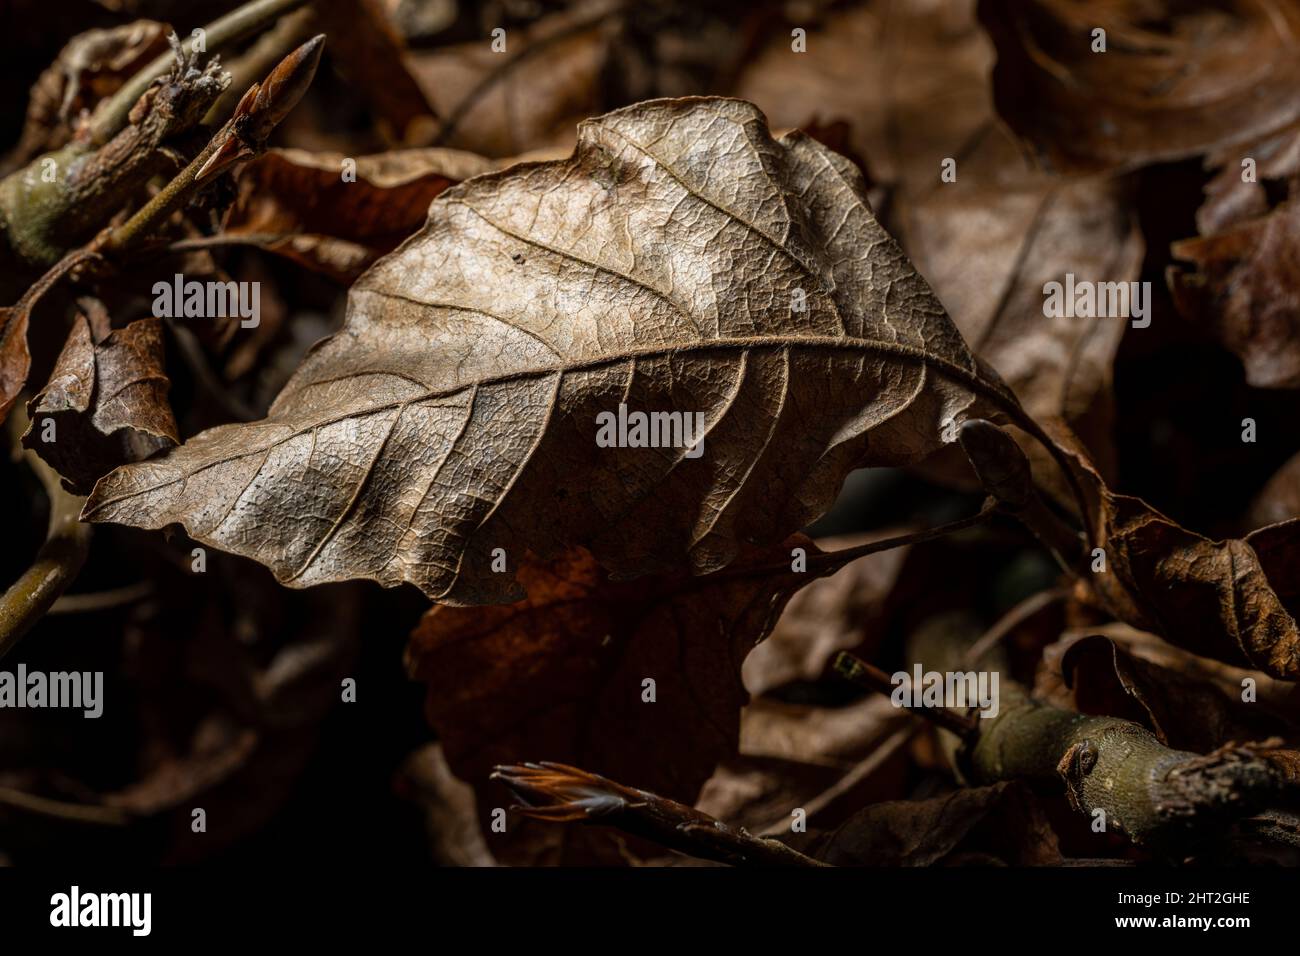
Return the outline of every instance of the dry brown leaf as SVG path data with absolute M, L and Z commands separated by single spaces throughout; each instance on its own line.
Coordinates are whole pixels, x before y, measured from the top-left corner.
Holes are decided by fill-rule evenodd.
M 490 867 L 496 865 L 496 861 L 488 849 L 478 823 L 473 789 L 451 773 L 439 742 L 423 746 L 410 754 L 399 769 L 395 778 L 395 788 L 401 796 L 417 804 L 424 814 L 429 849 L 432 860 L 436 865 Z
M 399 145 L 423 145 L 431 140 L 437 128 L 437 120 L 423 92 L 409 70 L 409 55 L 401 38 L 391 24 L 382 0 L 315 0 L 312 8 L 321 32 L 328 33 L 331 53 L 350 82 L 363 92 L 380 122 L 387 139 Z
M 1073 457 L 1092 504 L 1089 517 L 1097 545 L 1104 551 L 1106 571 L 1094 572 L 1086 583 L 1115 616 L 1136 627 L 1157 631 L 1170 642 L 1195 653 L 1231 663 L 1250 665 L 1276 677 L 1294 679 L 1300 675 L 1300 572 L 1300 518 L 1262 528 L 1241 539 L 1214 541 L 1185 529 L 1137 498 L 1111 492 L 1070 435 L 1058 429 L 1061 443 Z
M 757 698 L 741 713 L 740 754 L 722 762 L 702 790 L 697 808 L 765 835 L 789 834 L 792 808 L 803 808 L 809 829 L 821 829 L 841 823 L 865 803 L 904 796 L 906 780 L 906 743 L 919 728 L 910 714 L 893 706 L 886 696 L 871 695 L 844 707 L 819 707 L 789 704 L 767 698 Z
M 1296 728 L 1253 703 L 1243 702 L 1239 694 L 1234 698 L 1206 679 L 1139 658 L 1104 635 L 1092 635 L 1071 641 L 1059 655 L 1051 647 L 1045 652 L 1048 657 L 1059 656 L 1059 669 L 1073 694 L 1068 706 L 1086 714 L 1113 716 L 1148 725 L 1168 747 L 1205 754 L 1230 742 L 1261 740 L 1277 735 L 1294 736 Z
M 1214 686 L 1227 695 L 1239 696 L 1247 678 L 1253 683 L 1259 706 L 1283 722 L 1300 724 L 1300 696 L 1294 683 L 1274 678 L 1258 670 L 1240 667 L 1196 655 L 1166 641 L 1158 635 L 1118 622 L 1103 625 L 1066 629 L 1056 643 L 1048 646 L 1040 664 L 1035 686 L 1035 695 L 1047 697 L 1056 705 L 1068 708 L 1071 692 L 1059 678 L 1059 657 L 1072 643 L 1085 637 L 1103 636 L 1121 647 L 1125 653 L 1159 667 L 1174 670 L 1191 678 Z
M 27 406 L 31 424 L 22 442 L 56 469 L 68 490 L 81 494 L 88 493 L 97 479 L 123 463 L 140 460 L 181 441 L 167 396 L 171 384 L 165 372 L 162 322 L 152 318 L 142 319 L 111 332 L 107 315 L 97 303 L 77 317 L 45 387 Z M 46 436 L 48 422 L 53 422 L 53 436 Z
M 1297 192 L 1295 178 L 1300 175 L 1300 129 L 1290 128 L 1253 145 L 1239 145 L 1223 148 L 1207 159 L 1206 166 L 1219 170 L 1204 187 L 1206 198 L 1196 213 L 1197 230 L 1202 235 L 1212 235 L 1267 213 L 1275 201 L 1269 195 L 1274 186 L 1286 186 L 1293 195 Z M 1253 176 L 1247 177 L 1247 158 L 1253 161 Z
M 5 419 L 24 388 L 30 370 L 31 356 L 27 338 L 30 317 L 31 305 L 21 301 L 14 306 L 0 307 L 0 423 Z
M 977 852 L 980 862 L 1000 862 L 1013 865 L 1053 865 L 1061 862 L 1057 838 L 1033 793 L 1019 782 L 956 791 L 941 797 L 918 801 L 893 801 L 869 806 L 832 833 L 816 856 L 834 865 L 919 866 L 962 862 L 957 851 Z
M 428 683 L 426 710 L 454 773 L 476 787 L 483 820 L 501 795 L 486 779 L 495 765 L 521 760 L 569 761 L 675 799 L 692 802 L 719 761 L 737 752 L 741 708 L 748 698 L 739 676 L 743 657 L 768 633 L 788 598 L 811 574 L 790 571 L 790 548 L 783 546 L 710 578 L 675 577 L 612 583 L 588 553 L 577 550 L 550 564 L 528 561 L 519 572 L 529 598 L 515 605 L 483 609 L 433 607 L 412 635 L 406 658 L 410 676 Z M 562 852 L 553 831 L 529 829 L 493 840 L 492 851 L 505 862 L 552 857 Z M 644 701 L 646 679 L 654 680 L 655 701 Z M 563 849 L 565 860 L 576 863 L 576 846 Z M 806 539 L 795 538 L 790 545 L 812 546 Z
M 150 20 L 137 21 L 106 29 L 92 29 L 74 36 L 62 49 L 54 63 L 44 70 L 32 88 L 22 135 L 17 146 L 0 164 L 0 174 L 5 174 L 23 166 L 36 156 L 65 145 L 72 136 L 75 122 L 82 110 L 92 109 L 102 99 L 117 91 L 130 76 L 168 48 L 165 24 Z
M 1169 267 L 1168 278 L 1176 307 L 1188 320 L 1203 327 L 1244 362 L 1247 384 L 1263 388 L 1300 388 L 1300 197 L 1294 196 L 1264 216 L 1247 220 L 1216 234 L 1175 242 L 1172 255 L 1190 265 Z
M 32 357 L 28 342 L 28 334 L 32 313 L 44 309 L 51 292 L 56 289 L 64 276 L 87 258 L 87 254 L 83 252 L 67 256 L 38 280 L 29 286 L 13 306 L 0 307 L 0 424 L 4 421 L 27 383 Z
M 1064 418 L 1091 449 L 1104 474 L 1111 472 L 1112 365 L 1130 319 L 1124 317 L 1045 316 L 1043 289 L 1047 282 L 1064 282 L 1068 273 L 1085 282 L 1129 282 L 1139 278 L 1145 247 L 1137 220 L 1119 184 L 1101 177 L 1065 180 L 1030 169 L 1001 130 L 993 129 L 959 165 L 955 183 L 939 183 L 936 176 L 930 188 L 899 200 L 905 247 L 974 351 L 1000 374 L 1034 418 Z M 1042 481 L 1060 480 L 1039 446 L 1025 446 Z
M 429 148 L 397 151 L 355 158 L 354 179 L 344 180 L 345 159 L 342 154 L 286 149 L 273 149 L 247 165 L 239 177 L 240 195 L 227 213 L 221 234 L 222 240 L 236 237 L 350 284 L 381 255 L 388 252 L 417 231 L 427 217 L 429 203 L 446 188 L 469 177 L 498 168 L 500 164 L 457 150 Z
M 446 125 L 439 133 L 438 143 L 458 146 L 491 156 L 509 156 L 552 145 L 570 146 L 577 121 L 602 109 L 599 79 L 610 61 L 615 15 L 621 5 L 610 0 L 593 0 L 541 18 L 526 28 L 506 30 L 504 52 L 497 51 L 489 38 L 409 53 L 408 62 L 417 82 Z
M 937 179 L 942 158 L 961 155 L 964 146 L 988 124 L 992 112 L 986 77 L 993 61 L 991 44 L 974 19 L 974 0 L 945 0 L 913 5 L 876 0 L 828 13 L 820 27 L 808 30 L 806 54 L 792 52 L 789 32 L 778 32 L 760 55 L 750 61 L 739 78 L 736 94 L 757 104 L 777 126 L 800 126 L 812 116 L 849 121 L 852 147 L 864 157 L 874 178 L 887 184 L 908 186 Z
M 523 597 L 511 571 L 528 550 L 546 558 L 573 544 L 589 547 L 603 566 L 623 577 L 685 566 L 700 575 L 728 565 L 743 544 L 773 545 L 825 512 L 852 468 L 918 462 L 942 446 L 944 423 L 1019 411 L 1000 381 L 974 358 L 933 295 L 864 203 L 861 178 L 852 164 L 797 131 L 774 141 L 755 107 L 737 100 L 692 98 L 644 103 L 583 124 L 576 154 L 565 162 L 521 164 L 450 188 L 433 202 L 425 229 L 371 269 L 351 291 L 345 329 L 313 350 L 260 423 L 213 428 L 157 460 L 120 469 L 97 485 L 84 516 L 153 528 L 179 522 L 199 541 L 260 560 L 292 587 L 361 576 L 390 586 L 409 581 L 445 603 L 495 603 Z M 597 414 L 623 405 L 630 410 L 701 415 L 702 455 L 691 459 L 684 448 L 600 448 Z
M 858 647 L 869 637 L 883 638 L 885 606 L 909 549 L 901 547 L 863 556 L 832 575 L 813 581 L 793 597 L 770 636 L 746 658 L 742 675 L 747 691 L 757 696 L 796 680 L 817 680 L 836 651 Z M 822 551 L 834 551 L 907 532 L 903 528 L 857 535 L 817 540 Z
M 778 122 L 799 125 L 810 115 L 850 119 L 851 142 L 877 178 L 896 187 L 892 199 L 903 245 L 972 348 L 1004 378 L 1034 417 L 1065 416 L 1110 473 L 1111 367 L 1126 325 L 1123 319 L 1046 318 L 1042 312 L 1044 282 L 1062 280 L 1067 272 L 1102 282 L 1136 280 L 1145 248 L 1135 217 L 1118 186 L 1100 178 L 1070 182 L 1032 168 L 1014 140 L 997 121 L 987 80 L 994 56 L 988 38 L 975 20 L 973 0 L 941 0 L 928 4 L 867 3 L 830 14 L 821 29 L 809 32 L 809 56 L 792 53 L 788 37 L 779 36 L 742 76 L 739 89 Z M 927 473 L 951 483 L 966 471 L 956 462 L 935 461 Z M 1060 481 L 1038 447 L 1026 445 L 1041 480 Z M 957 161 L 956 182 L 940 182 L 941 161 L 950 157 Z
M 1207 6 L 1170 0 L 1124 0 L 1103 4 L 1082 4 L 1069 0 L 980 0 L 979 14 L 999 53 L 993 79 L 998 112 L 1056 168 L 1068 173 L 1127 168 L 1206 153 L 1225 143 L 1255 140 L 1300 118 L 1300 9 L 1290 0 L 1264 0 Z M 1093 52 L 1094 29 L 1105 29 L 1106 52 Z

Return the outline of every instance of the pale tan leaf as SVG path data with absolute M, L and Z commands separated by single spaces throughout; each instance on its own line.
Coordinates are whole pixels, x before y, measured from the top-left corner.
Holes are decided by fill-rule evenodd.
M 772 545 L 829 509 L 845 474 L 856 467 L 916 463 L 943 445 L 944 424 L 1007 411 L 1024 420 L 1006 387 L 972 355 L 936 299 L 867 206 L 855 166 L 798 131 L 774 140 L 757 108 L 738 100 L 689 98 L 647 102 L 583 123 L 576 152 L 566 161 L 521 164 L 451 187 L 433 202 L 426 228 L 368 271 L 352 289 L 344 330 L 314 348 L 261 422 L 213 428 L 159 459 L 117 470 L 97 485 L 85 517 L 152 528 L 180 522 L 201 542 L 256 558 L 292 587 L 361 576 L 392 586 L 409 581 L 446 604 L 498 603 L 523 597 L 512 572 L 529 549 L 546 559 L 568 545 L 586 545 L 605 568 L 624 577 L 685 565 L 699 575 L 727 566 L 743 543 Z M 691 459 L 685 447 L 600 448 L 597 416 L 622 404 L 632 411 L 703 415 L 703 454 Z

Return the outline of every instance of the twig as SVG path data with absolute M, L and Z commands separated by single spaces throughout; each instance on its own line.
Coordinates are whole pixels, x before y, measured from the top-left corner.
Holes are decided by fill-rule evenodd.
M 63 490 L 58 474 L 30 450 L 22 455 L 39 478 L 49 500 L 49 519 L 47 537 L 31 566 L 0 598 L 0 660 L 5 657 L 75 579 L 88 555 L 92 532 L 91 525 L 78 521 L 85 499 Z M 26 417 L 19 409 L 10 419 L 11 441 L 17 447 L 19 435 L 25 430 Z
M 244 95 L 230 120 L 213 136 L 201 152 L 173 179 L 126 222 L 103 233 L 95 242 L 95 249 L 107 255 L 119 255 L 138 245 L 161 224 L 210 182 L 215 181 L 215 175 L 237 162 L 250 158 L 264 150 L 267 138 L 304 94 L 318 68 L 325 36 L 318 35 L 302 45 L 283 59 L 262 84 L 253 84 Z
M 984 524 L 999 511 L 999 506 L 991 501 L 986 501 L 980 511 L 972 515 L 925 530 L 880 539 L 851 547 L 808 556 L 806 570 L 821 575 L 833 573 L 849 563 L 865 556 L 892 549 L 921 543 Z M 699 581 L 710 582 L 729 577 L 739 577 L 768 574 L 790 568 L 788 563 L 769 565 L 729 568 L 701 577 Z
M 693 808 L 649 792 L 630 788 L 583 770 L 556 763 L 498 766 L 490 778 L 504 782 L 522 803 L 512 809 L 532 819 L 561 823 L 578 822 L 611 826 L 691 856 L 739 866 L 774 867 L 817 867 L 828 866 L 773 839 L 756 837 L 744 829 L 729 826 Z
M 47 613 L 51 615 L 87 613 L 112 609 L 134 603 L 151 595 L 154 589 L 151 581 L 139 581 L 134 584 L 109 590 L 61 596 L 56 600 Z
M 890 697 L 898 687 L 891 676 L 868 662 L 846 651 L 839 651 L 833 664 L 834 671 L 848 681 Z M 962 737 L 970 736 L 976 729 L 977 720 L 957 709 L 944 706 L 930 706 L 914 703 L 903 705 L 909 710 Z M 915 701 L 919 695 L 908 694 L 908 699 Z
M 1070 592 L 1063 588 L 1053 588 L 1036 593 L 1021 601 L 1009 610 L 978 640 L 965 652 L 964 659 L 967 666 L 973 666 L 993 648 L 999 644 L 1022 623 L 1037 614 L 1040 610 L 1066 598 Z
M 306 4 L 310 0 L 253 0 L 210 23 L 204 28 L 206 53 L 214 53 L 255 33 L 284 14 Z M 150 84 L 169 70 L 176 57 L 169 52 L 161 55 L 137 73 L 113 95 L 102 103 L 91 120 L 90 131 L 93 142 L 102 143 L 123 127 L 131 110 Z M 181 44 L 185 56 L 193 53 L 192 38 L 187 38 Z
M 1071 805 L 1079 812 L 1129 836 L 1136 843 L 1177 848 L 1191 838 L 1213 833 L 1227 823 L 1277 805 L 1294 791 L 1259 747 L 1230 745 L 1205 756 L 1168 748 L 1141 724 L 1106 716 L 1089 716 L 1049 706 L 1031 698 L 1028 689 L 1002 675 L 997 716 L 977 721 L 975 733 L 964 741 L 956 762 L 962 774 L 977 785 L 1017 779 L 1064 786 Z M 960 626 L 922 628 L 925 640 L 915 646 L 912 657 L 927 668 L 943 671 L 962 666 L 971 635 Z
M 122 826 L 131 822 L 131 816 L 124 810 L 108 806 L 74 803 L 43 797 L 8 787 L 0 787 L 0 805 L 55 819 L 77 823 L 114 826 Z

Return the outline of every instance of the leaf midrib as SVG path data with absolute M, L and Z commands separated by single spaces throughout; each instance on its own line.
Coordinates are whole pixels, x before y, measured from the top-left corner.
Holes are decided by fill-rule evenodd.
M 770 348 L 828 349 L 879 354 L 906 360 L 929 367 L 983 395 L 998 395 L 1005 401 L 1009 398 L 997 385 L 983 378 L 974 370 L 907 344 L 852 337 L 780 335 L 698 340 L 679 345 L 669 345 L 623 350 L 616 354 L 598 356 L 562 364 L 505 372 L 448 388 L 430 390 L 422 394 L 394 400 L 360 411 L 356 410 L 309 424 L 313 429 L 353 418 L 376 414 L 403 406 L 456 395 L 472 388 L 564 375 L 628 361 L 679 354 Z M 304 427 L 262 446 L 250 448 L 202 465 L 176 477 L 103 500 L 82 514 L 84 520 L 108 506 L 165 488 L 202 471 L 275 447 L 300 436 L 308 430 Z M 396 375 L 390 371 L 375 369 L 352 372 L 343 379 L 368 375 Z M 302 390 L 317 384 L 309 382 Z M 268 420 L 267 424 L 284 424 Z

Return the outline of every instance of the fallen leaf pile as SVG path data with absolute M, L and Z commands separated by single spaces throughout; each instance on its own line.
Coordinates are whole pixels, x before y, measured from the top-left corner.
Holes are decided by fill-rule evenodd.
M 263 0 L 207 27 L 207 50 L 190 49 L 186 5 L 163 0 L 141 21 L 110 3 L 93 22 L 48 19 L 39 65 L 1 64 L 12 92 L 0 165 L 0 407 L 13 455 L 0 477 L 12 529 L 0 615 L 2 666 L 105 673 L 104 717 L 74 731 L 34 709 L 0 709 L 0 861 L 61 854 L 140 861 L 326 859 L 316 826 L 411 862 L 443 865 L 1044 866 L 1300 861 L 1300 181 L 1300 12 L 1289 2 L 978 0 L 636 4 L 609 0 L 444 4 Z M 992 688 L 993 702 L 930 700 L 910 684 L 934 672 Z M 1049 309 L 1051 284 L 1102 290 L 1129 310 Z M 194 840 L 193 806 L 205 806 L 214 838 Z M 158 304 L 194 283 L 197 306 Z

